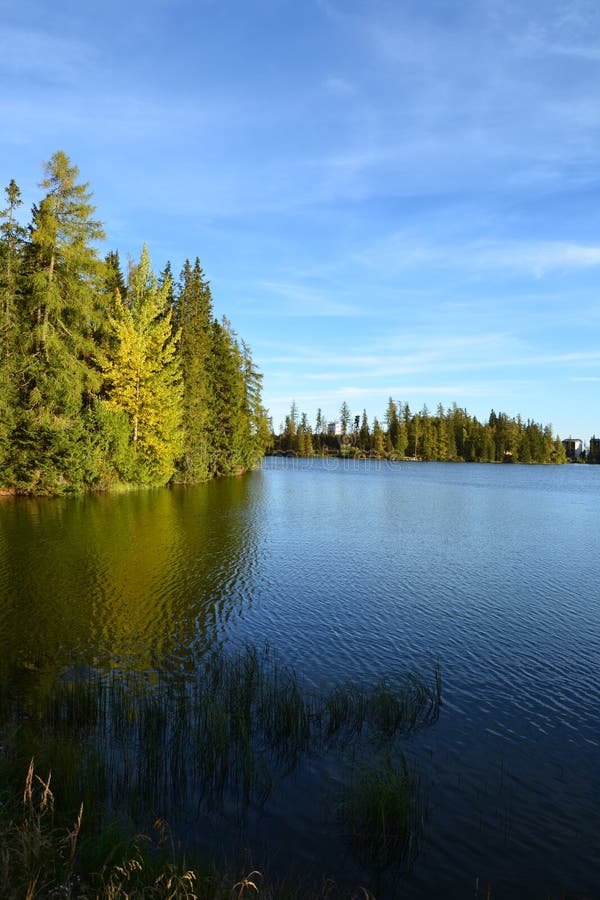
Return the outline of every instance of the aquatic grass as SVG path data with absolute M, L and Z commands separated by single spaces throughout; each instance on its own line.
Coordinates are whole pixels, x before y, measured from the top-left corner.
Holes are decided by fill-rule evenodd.
M 417 855 L 423 827 L 423 808 L 419 775 L 410 768 L 404 756 L 399 753 L 393 760 L 388 756 L 382 763 L 359 768 L 354 772 L 350 784 L 343 789 L 337 811 L 337 816 L 345 836 L 356 855 L 381 868 L 394 864 L 409 867 Z
M 225 795 L 238 798 L 241 803 L 264 802 L 277 776 L 293 769 L 305 754 L 357 739 L 362 734 L 385 743 L 435 723 L 441 703 L 441 678 L 436 667 L 432 678 L 412 674 L 381 681 L 367 689 L 348 682 L 323 693 L 307 690 L 295 673 L 275 658 L 269 649 L 249 646 L 233 657 L 218 653 L 201 662 L 193 679 L 148 681 L 143 675 L 112 673 L 83 680 L 57 682 L 38 716 L 20 720 L 19 741 L 24 741 L 26 754 L 43 753 L 43 764 L 58 772 L 59 781 L 70 797 L 77 793 L 77 778 L 94 783 L 94 789 L 121 802 L 126 793 L 134 799 L 133 807 L 147 805 L 169 806 L 184 798 L 188 784 L 200 785 L 203 805 L 217 805 Z
M 74 816 L 79 798 L 90 812 L 83 829 L 98 830 L 116 819 L 126 829 L 158 814 L 167 818 L 192 796 L 199 809 L 237 808 L 241 816 L 250 805 L 259 808 L 267 801 L 274 786 L 311 753 L 341 753 L 345 767 L 352 756 L 359 760 L 386 746 L 396 759 L 398 741 L 436 721 L 441 703 L 441 679 L 438 668 L 431 673 L 390 676 L 367 688 L 348 682 L 323 692 L 308 689 L 301 679 L 268 649 L 249 646 L 234 654 L 216 653 L 199 661 L 193 675 L 148 678 L 144 673 L 90 673 L 89 679 L 60 679 L 34 709 L 26 712 L 16 699 L 1 702 L 0 742 L 8 751 L 0 755 L 0 778 L 14 785 L 16 772 L 32 756 L 44 771 L 52 771 L 68 814 Z M 399 795 L 399 773 L 395 781 L 385 765 L 381 775 L 371 774 L 352 781 L 354 802 L 346 798 L 341 807 L 347 810 L 345 835 L 370 834 L 372 815 L 357 785 L 362 781 L 371 791 Z M 360 802 L 365 806 L 365 826 L 359 828 Z M 394 843 L 387 833 L 379 857 Z M 385 819 L 399 815 L 399 800 Z
M 330 740 L 341 733 L 360 734 L 367 717 L 367 695 L 351 682 L 336 687 L 323 697 L 320 713 L 320 724 L 325 742 Z
M 386 678 L 379 681 L 371 691 L 367 701 L 368 705 L 368 718 L 379 737 L 389 739 L 398 734 L 408 735 L 413 732 L 431 726 L 437 721 L 441 704 L 442 690 L 441 672 L 437 664 L 433 669 L 433 681 L 429 682 L 422 676 L 411 673 L 406 674 L 399 685 L 395 687 Z

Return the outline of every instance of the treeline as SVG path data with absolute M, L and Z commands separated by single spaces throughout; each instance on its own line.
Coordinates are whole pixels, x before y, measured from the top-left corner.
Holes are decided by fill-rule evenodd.
M 424 406 L 420 412 L 413 413 L 407 403 L 397 403 L 390 397 L 383 422 L 375 418 L 370 424 L 365 409 L 361 415 L 352 415 L 347 404 L 343 402 L 337 422 L 330 422 L 318 411 L 314 428 L 309 423 L 305 413 L 300 414 L 293 403 L 282 432 L 272 438 L 272 452 L 308 456 L 329 453 L 349 457 L 371 457 L 394 460 L 409 458 L 436 461 L 562 463 L 567 461 L 561 439 L 553 434 L 551 425 L 542 425 L 492 411 L 487 422 L 481 422 L 454 403 L 447 411 L 440 403 L 434 415 Z
M 44 197 L 33 207 L 30 225 L 19 224 L 20 190 L 13 179 L 5 190 L 7 205 L 0 213 L 0 487 L 25 494 L 106 489 L 117 483 L 163 485 L 172 480 L 191 483 L 247 470 L 261 457 L 269 437 L 265 411 L 261 404 L 261 375 L 256 371 L 248 346 L 237 338 L 229 322 L 214 317 L 210 287 L 198 260 L 185 262 L 179 282 L 174 282 L 169 263 L 159 276 L 154 274 L 146 247 L 125 278 L 115 250 L 101 260 L 97 248 L 104 235 L 86 184 L 78 183 L 79 171 L 63 152 L 57 152 L 45 166 Z

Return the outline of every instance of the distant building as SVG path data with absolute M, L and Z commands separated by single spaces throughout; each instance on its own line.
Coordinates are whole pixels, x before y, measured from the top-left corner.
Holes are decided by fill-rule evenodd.
M 333 421 L 328 423 L 327 427 L 327 431 L 328 435 L 332 436 L 336 436 L 341 435 L 341 426 L 339 421 Z
M 588 454 L 587 455 L 587 462 L 592 463 L 600 464 L 600 439 L 594 436 L 590 438 Z
M 583 441 L 580 439 L 567 438 L 562 441 L 567 458 L 573 461 L 575 461 L 579 459 L 583 452 Z

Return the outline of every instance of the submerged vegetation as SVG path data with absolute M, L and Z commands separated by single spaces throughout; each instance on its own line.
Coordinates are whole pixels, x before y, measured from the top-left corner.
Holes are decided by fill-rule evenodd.
M 42 200 L 33 206 L 31 222 L 24 228 L 18 220 L 22 192 L 13 180 L 5 190 L 7 205 L 0 215 L 0 488 L 18 493 L 56 493 L 107 489 L 119 484 L 163 485 L 170 481 L 197 482 L 250 469 L 262 455 L 267 437 L 266 416 L 261 404 L 261 375 L 256 371 L 247 344 L 238 340 L 229 322 L 213 317 L 211 290 L 198 260 L 185 263 L 178 284 L 173 281 L 170 264 L 156 277 L 146 247 L 124 278 L 117 251 L 110 251 L 103 261 L 98 254 L 98 242 L 105 238 L 86 184 L 78 183 L 79 169 L 59 150 L 45 166 Z
M 437 721 L 441 702 L 441 678 L 436 668 L 430 677 L 411 674 L 383 681 L 364 689 L 348 683 L 323 692 L 309 691 L 293 672 L 264 651 L 249 647 L 237 655 L 216 654 L 198 664 L 197 672 L 184 680 L 157 680 L 115 672 L 82 680 L 71 679 L 68 673 L 44 695 L 25 701 L 15 692 L 5 692 L 2 699 L 0 774 L 6 787 L 0 812 L 3 894 L 19 896 L 7 888 L 26 875 L 34 887 L 21 896 L 80 896 L 76 892 L 51 894 L 59 885 L 89 883 L 96 890 L 81 896 L 217 896 L 214 871 L 201 893 L 198 873 L 186 868 L 182 855 L 163 860 L 164 839 L 158 851 L 149 841 L 133 838 L 158 820 L 164 833 L 186 803 L 195 803 L 199 815 L 216 811 L 239 822 L 248 809 L 262 809 L 279 783 L 310 755 L 330 753 L 351 776 L 340 788 L 333 819 L 350 845 L 374 866 L 410 866 L 417 852 L 423 820 L 422 796 L 418 775 L 407 765 L 400 740 Z M 119 878 L 136 881 L 147 868 L 144 883 L 149 893 L 109 891 Z M 158 893 L 158 876 L 178 886 L 177 891 Z M 22 803 L 15 803 L 24 774 L 28 773 Z M 373 764 L 374 755 L 384 759 L 381 768 Z M 54 804 L 54 793 L 60 800 L 60 811 Z M 165 863 L 157 875 L 156 861 Z
M 410 769 L 406 759 L 402 756 L 395 764 L 388 756 L 377 766 L 372 763 L 353 773 L 351 783 L 344 789 L 338 811 L 338 817 L 345 836 L 356 854 L 383 868 L 391 865 L 402 859 L 409 865 L 417 857 L 423 816 L 422 798 L 418 773 Z

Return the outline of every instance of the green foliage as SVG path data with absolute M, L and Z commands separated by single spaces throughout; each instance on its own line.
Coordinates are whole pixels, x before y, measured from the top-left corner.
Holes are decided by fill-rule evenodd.
M 197 257 L 193 267 L 187 259 L 181 273 L 179 292 L 175 299 L 173 318 L 174 326 L 180 330 L 180 354 L 184 384 L 183 405 L 183 425 L 185 436 L 184 451 L 177 461 L 176 480 L 193 483 L 205 480 L 210 476 L 210 462 L 209 425 L 215 401 L 213 387 L 209 379 L 211 350 L 212 298 L 209 284 L 205 277 Z
M 173 475 L 176 460 L 182 448 L 182 431 L 181 427 L 183 390 L 176 335 L 171 333 L 171 311 L 168 305 L 169 283 L 160 286 L 152 272 L 148 252 L 144 246 L 139 265 L 131 268 L 126 306 L 117 295 L 115 316 L 110 319 L 116 346 L 109 356 L 105 369 L 109 409 L 126 414 L 129 420 L 131 445 L 134 459 L 132 480 L 144 484 L 165 484 Z
M 179 290 L 173 286 L 168 262 L 158 280 L 152 272 L 146 247 L 138 265 L 132 265 L 126 285 L 116 250 L 108 253 L 103 261 L 98 257 L 97 244 L 104 237 L 87 184 L 78 183 L 79 171 L 61 150 L 45 165 L 42 200 L 33 207 L 32 221 L 27 231 L 17 220 L 21 192 L 13 180 L 6 189 L 7 206 L 0 211 L 0 462 L 3 487 L 19 492 L 42 493 L 104 489 L 118 483 L 165 484 L 175 475 L 179 481 L 198 482 L 214 475 L 242 472 L 255 464 L 271 436 L 261 402 L 261 378 L 244 343 L 240 347 L 230 325 L 213 321 L 210 289 L 198 262 L 185 265 Z
M 103 236 L 99 223 L 93 219 L 94 209 L 86 186 L 77 183 L 78 171 L 61 151 L 46 164 L 42 187 L 48 191 L 38 206 L 34 206 L 30 242 L 23 255 L 15 340 L 13 346 L 16 395 L 13 401 L 9 477 L 10 483 L 20 490 L 48 492 L 81 489 L 86 480 L 86 438 L 83 415 L 86 404 L 100 382 L 99 373 L 93 362 L 94 346 L 92 323 L 99 317 L 94 303 L 101 270 L 93 242 Z
M 15 319 L 20 270 L 26 231 L 16 220 L 17 209 L 22 205 L 21 192 L 13 178 L 5 190 L 8 205 L 4 210 L 0 210 L 0 285 L 1 308 L 0 327 L 4 330 L 14 323 Z
M 209 470 L 212 475 L 227 475 L 238 474 L 252 466 L 260 454 L 256 452 L 256 436 L 253 431 L 245 376 L 244 359 L 231 326 L 226 318 L 221 322 L 213 321 L 211 331 L 212 344 L 208 372 L 208 382 L 212 397 L 212 413 L 209 425 Z
M 355 416 L 353 431 L 347 431 L 351 418 L 349 408 L 344 402 L 342 409 L 346 431 L 342 422 L 342 437 L 324 434 L 324 419 L 319 409 L 318 423 L 321 428 L 307 441 L 305 435 L 306 416 L 299 413 L 294 402 L 281 434 L 273 438 L 273 452 L 294 452 L 303 456 L 326 452 L 345 457 L 370 456 L 379 459 L 399 460 L 404 458 L 439 461 L 502 462 L 507 457 L 516 462 L 556 464 L 567 462 L 561 440 L 553 435 L 552 426 L 542 426 L 530 420 L 523 422 L 520 417 L 512 419 L 503 413 L 497 414 L 492 410 L 488 422 L 482 423 L 454 404 L 446 411 L 440 403 L 434 416 L 425 405 L 419 413 L 412 413 L 407 403 L 399 404 L 389 397 L 383 426 L 376 417 L 370 427 L 365 410 L 361 417 Z
M 94 483 L 93 458 L 90 454 L 90 436 L 87 430 L 87 421 L 84 415 L 70 419 L 60 418 L 44 411 L 22 410 L 11 435 L 10 452 L 10 462 L 7 469 L 11 485 L 22 493 L 54 494 L 84 490 Z
M 136 460 L 130 439 L 131 430 L 129 418 L 126 411 L 112 407 L 106 400 L 97 399 L 86 411 L 84 418 L 89 441 L 89 461 L 90 475 L 85 485 L 86 489 L 106 490 L 118 483 L 134 483 L 136 476 Z

